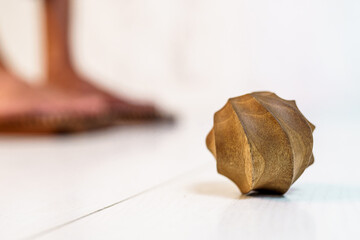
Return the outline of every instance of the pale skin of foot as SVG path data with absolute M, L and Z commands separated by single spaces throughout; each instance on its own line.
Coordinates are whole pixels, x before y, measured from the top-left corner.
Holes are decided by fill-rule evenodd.
M 4 62 L 0 59 L 0 131 L 7 131 L 7 127 L 1 128 L 5 126 L 9 126 L 15 122 L 20 123 L 21 127 L 15 127 L 13 131 L 21 131 L 50 132 L 54 130 L 63 128 L 66 120 L 66 128 L 70 131 L 80 129 L 80 125 L 82 121 L 88 121 L 95 118 L 107 115 L 109 110 L 102 98 L 90 95 L 73 97 L 64 95 L 63 91 L 46 87 L 33 87 L 28 84 L 6 68 Z M 41 123 L 34 128 L 33 125 L 26 126 L 35 120 L 45 122 L 45 124 Z M 68 122 L 74 122 L 77 126 L 72 127 Z M 89 124 L 85 126 L 91 126 Z
M 30 97 L 31 93 L 30 86 L 25 83 L 21 81 L 15 76 L 11 74 L 5 69 L 4 65 L 0 58 L 0 117 L 14 115 L 25 112 L 31 111 L 31 103 L 22 101 L 22 99 Z

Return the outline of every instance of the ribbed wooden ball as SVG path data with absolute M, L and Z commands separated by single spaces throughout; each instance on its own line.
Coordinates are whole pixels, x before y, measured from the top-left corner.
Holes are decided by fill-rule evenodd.
M 255 92 L 241 96 L 229 99 L 225 106 L 214 114 L 214 125 L 206 139 L 207 146 L 216 159 L 218 172 L 232 180 L 239 188 L 242 193 L 246 194 L 253 190 L 274 192 L 284 194 L 296 180 L 300 177 L 304 170 L 315 161 L 312 153 L 313 145 L 313 133 L 315 126 L 306 119 L 299 110 L 294 101 L 285 100 L 270 92 Z

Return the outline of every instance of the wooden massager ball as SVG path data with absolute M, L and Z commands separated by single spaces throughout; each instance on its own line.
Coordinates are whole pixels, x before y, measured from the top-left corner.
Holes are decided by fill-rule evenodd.
M 259 191 L 267 191 L 284 194 L 296 180 L 300 177 L 304 170 L 315 161 L 312 153 L 313 145 L 313 132 L 316 127 L 304 117 L 297 107 L 295 101 L 285 100 L 270 92 L 256 92 L 229 99 L 225 106 L 214 114 L 214 125 L 206 139 L 207 146 L 216 159 L 218 172 L 232 180 L 244 195 L 254 190 Z

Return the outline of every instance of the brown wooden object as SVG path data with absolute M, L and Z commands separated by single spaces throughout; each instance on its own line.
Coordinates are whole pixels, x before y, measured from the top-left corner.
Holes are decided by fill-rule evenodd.
M 295 101 L 287 101 L 270 92 L 255 92 L 241 96 L 229 99 L 225 106 L 214 114 L 214 126 L 206 138 L 207 146 L 217 160 L 217 168 L 218 172 L 232 180 L 239 188 L 242 193 L 246 194 L 253 190 L 262 191 L 269 191 L 284 194 L 296 180 L 300 177 L 304 170 L 315 161 L 312 153 L 313 145 L 313 132 L 315 128 L 302 114 L 297 107 Z

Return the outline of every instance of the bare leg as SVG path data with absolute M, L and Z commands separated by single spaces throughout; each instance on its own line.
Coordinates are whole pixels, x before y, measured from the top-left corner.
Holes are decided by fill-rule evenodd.
M 57 83 L 59 80 L 58 76 L 61 75 L 62 71 L 72 69 L 71 59 L 69 49 L 68 42 L 69 34 L 68 30 L 69 22 L 68 24 L 69 16 L 69 1 L 65 0 L 56 1 L 50 0 L 45 0 L 45 21 L 46 25 L 47 49 L 47 65 L 48 81 L 51 82 Z M 61 82 L 67 81 L 65 78 Z
M 46 19 L 47 53 L 48 51 L 47 62 L 48 83 L 66 90 L 66 92 L 76 94 L 91 94 L 103 97 L 107 103 L 113 114 L 115 120 L 123 121 L 152 120 L 162 118 L 153 105 L 143 105 L 131 103 L 125 99 L 116 96 L 93 84 L 87 79 L 79 75 L 77 71 L 75 70 L 71 61 L 69 42 L 69 31 L 70 11 L 69 0 L 45 0 L 44 8 Z
M 0 54 L 0 70 L 3 70 L 4 69 L 4 65 L 2 60 L 2 56 Z

